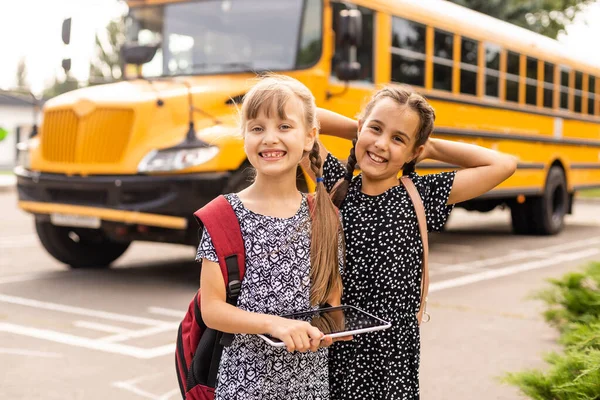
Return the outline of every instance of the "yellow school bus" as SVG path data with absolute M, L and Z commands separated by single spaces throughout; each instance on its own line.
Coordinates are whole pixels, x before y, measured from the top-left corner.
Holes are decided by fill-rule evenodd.
M 132 241 L 153 241 L 197 245 L 197 228 L 191 213 L 221 193 L 240 190 L 248 185 L 248 167 L 237 125 L 236 108 L 257 73 L 269 71 L 287 74 L 305 83 L 314 92 L 318 105 L 351 117 L 356 116 L 366 97 L 382 84 L 407 83 L 430 99 L 437 112 L 435 137 L 474 143 L 518 156 L 519 166 L 514 176 L 486 195 L 459 206 L 484 212 L 505 204 L 512 210 L 513 231 L 519 234 L 555 234 L 563 228 L 564 215 L 570 212 L 576 190 L 600 186 L 600 67 L 573 56 L 553 40 L 445 1 L 397 0 L 204 0 L 198 1 L 130 0 L 127 21 L 127 43 L 122 50 L 128 65 L 128 78 L 120 82 L 81 89 L 56 97 L 45 104 L 40 132 L 21 147 L 21 165 L 17 166 L 19 207 L 33 214 L 41 242 L 52 256 L 73 267 L 106 266 L 120 256 Z M 350 148 L 349 141 L 323 136 L 324 144 L 338 157 L 345 160 Z M 426 161 L 418 166 L 422 174 L 455 167 Z M 297 185 L 304 190 L 313 189 L 300 171 Z

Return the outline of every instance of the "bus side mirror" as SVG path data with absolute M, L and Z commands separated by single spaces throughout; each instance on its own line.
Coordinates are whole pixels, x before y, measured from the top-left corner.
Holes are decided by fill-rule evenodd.
M 62 60 L 62 67 L 65 72 L 66 73 L 68 73 L 70 71 L 71 67 L 71 60 L 70 58 L 66 58 Z
M 341 47 L 350 46 L 360 47 L 362 36 L 362 15 L 360 11 L 356 9 L 345 9 L 340 11 L 338 19 L 338 28 L 336 34 L 337 45 Z
M 62 40 L 65 45 L 69 45 L 70 41 L 71 31 L 71 18 L 68 18 L 63 20 L 62 29 Z
M 121 53 L 125 64 L 133 64 L 139 66 L 147 63 L 151 61 L 154 57 L 158 49 L 159 45 L 140 45 L 136 43 L 125 43 L 121 49 Z
M 359 80 L 361 73 L 361 64 L 356 60 L 357 49 L 360 47 L 362 38 L 362 13 L 357 9 L 345 9 L 340 11 L 338 21 L 336 35 L 336 44 L 341 50 L 342 57 L 337 64 L 335 72 L 337 78 L 342 81 L 346 81 Z

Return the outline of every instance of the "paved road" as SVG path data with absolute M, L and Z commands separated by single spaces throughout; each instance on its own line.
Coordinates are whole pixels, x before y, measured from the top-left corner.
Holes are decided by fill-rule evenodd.
M 175 331 L 183 312 L 198 285 L 198 268 L 193 262 L 194 248 L 136 243 L 112 269 L 103 271 L 70 271 L 47 255 L 34 236 L 31 217 L 17 209 L 15 193 L 0 191 L 0 399 L 177 399 L 178 395 L 173 357 Z M 555 334 L 540 318 L 541 304 L 526 299 L 527 295 L 543 286 L 545 277 L 560 275 L 591 259 L 600 259 L 600 204 L 579 203 L 564 233 L 555 237 L 516 237 L 509 234 L 508 212 L 500 211 L 485 215 L 455 210 L 445 233 L 432 236 L 430 311 L 434 319 L 423 327 L 421 380 L 423 400 L 452 399 L 519 399 L 516 389 L 498 383 L 496 378 L 506 371 L 542 365 L 541 353 L 555 347 Z

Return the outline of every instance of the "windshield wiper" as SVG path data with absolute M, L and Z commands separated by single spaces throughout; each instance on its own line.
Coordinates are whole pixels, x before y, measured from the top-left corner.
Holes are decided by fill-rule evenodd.
M 200 69 L 204 69 L 212 67 L 224 67 L 228 68 L 241 69 L 245 71 L 250 71 L 254 72 L 256 70 L 251 62 L 231 62 L 219 63 L 216 62 L 212 63 L 198 63 L 191 66 L 193 70 L 197 68 Z

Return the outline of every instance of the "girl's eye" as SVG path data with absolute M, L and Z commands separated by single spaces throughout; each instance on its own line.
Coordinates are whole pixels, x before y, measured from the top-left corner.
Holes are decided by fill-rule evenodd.
M 282 130 L 286 130 L 291 129 L 291 126 L 287 124 L 284 124 L 280 126 L 281 131 Z
M 261 132 L 263 130 L 262 127 L 258 126 L 254 127 L 250 130 L 253 132 Z
M 398 136 L 394 136 L 393 140 L 399 143 L 404 143 L 404 141 L 402 137 Z
M 376 126 L 370 126 L 370 129 L 374 130 L 375 132 L 379 132 L 381 131 L 380 127 Z

